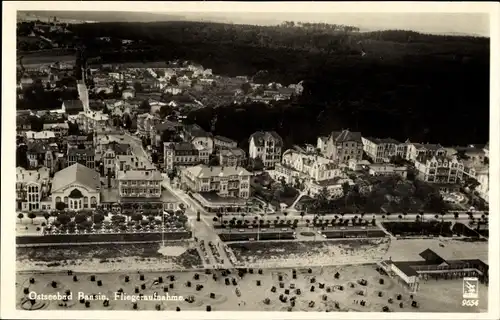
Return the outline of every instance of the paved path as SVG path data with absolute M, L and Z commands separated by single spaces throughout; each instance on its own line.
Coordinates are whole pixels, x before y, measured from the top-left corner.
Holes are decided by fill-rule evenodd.
M 213 227 L 213 221 L 212 223 L 213 214 L 208 213 L 193 199 L 183 191 L 171 186 L 168 177 L 162 182 L 162 186 L 171 192 L 181 200 L 186 206 L 186 215 L 193 218 L 193 222 L 192 226 L 193 236 L 200 240 L 204 240 L 205 249 L 211 262 L 215 265 L 219 265 L 219 259 L 222 259 L 224 268 L 229 269 L 233 267 L 229 258 L 223 248 L 224 244 L 220 239 L 217 233 Z M 215 257 L 209 245 L 211 241 L 216 248 Z M 200 211 L 200 221 L 196 221 L 197 211 Z

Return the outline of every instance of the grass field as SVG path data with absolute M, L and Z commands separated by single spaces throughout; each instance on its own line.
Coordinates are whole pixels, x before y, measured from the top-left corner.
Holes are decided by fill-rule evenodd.
M 382 260 L 389 246 L 389 239 L 384 238 L 380 239 L 341 240 L 327 241 L 300 241 L 278 242 L 274 241 L 241 243 L 232 243 L 228 245 L 234 253 L 241 266 L 269 268 L 276 267 L 288 267 L 355 264 L 364 263 L 374 263 Z
M 128 244 L 88 245 L 76 246 L 55 246 L 48 251 L 46 247 L 17 247 L 17 270 L 34 270 L 43 271 L 72 269 L 84 272 L 90 270 L 99 270 L 103 272 L 115 270 L 160 270 L 167 269 L 178 270 L 182 268 L 200 268 L 203 264 L 196 248 L 190 242 L 177 242 L 173 244 L 168 244 L 163 248 L 160 243 Z
M 17 57 L 18 59 L 21 55 L 23 58 L 22 62 L 25 67 L 35 67 L 41 65 L 53 63 L 57 61 L 69 63 L 75 61 L 75 55 L 72 51 L 64 49 L 56 49 L 54 50 L 46 50 L 35 52 L 17 52 Z

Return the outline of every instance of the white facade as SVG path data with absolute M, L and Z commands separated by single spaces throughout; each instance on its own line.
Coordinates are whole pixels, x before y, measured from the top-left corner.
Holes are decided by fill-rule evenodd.
M 33 131 L 26 131 L 25 134 L 27 141 L 30 142 L 38 141 L 47 142 L 54 140 L 56 137 L 55 132 L 46 130 L 44 131 L 37 132 Z
M 407 151 L 407 145 L 396 140 L 388 138 L 389 139 L 383 139 L 362 137 L 363 151 L 376 163 L 389 162 L 390 158 L 394 156 L 399 156 L 405 159 Z
M 42 209 L 40 203 L 42 199 L 48 192 L 49 174 L 49 168 L 43 167 L 37 170 L 27 170 L 19 166 L 16 170 L 16 198 L 21 204 L 21 211 L 38 211 Z
M 457 183 L 462 178 L 464 166 L 462 161 L 460 161 L 455 157 L 448 158 L 446 157 L 437 157 L 433 156 L 432 158 L 420 158 L 415 161 L 415 168 L 419 171 L 417 176 L 420 180 L 431 183 Z
M 418 282 L 418 276 L 416 275 L 408 275 L 397 267 L 396 265 L 392 264 L 391 265 L 391 271 L 392 271 L 396 274 L 408 285 L 412 288 L 416 288 L 415 287 Z
M 130 170 L 128 171 L 120 171 L 117 176 L 120 197 L 125 198 L 155 198 L 159 199 L 161 196 L 161 183 L 163 179 L 161 175 L 158 171 L 142 170 Z
M 341 197 L 344 195 L 343 192 L 342 184 L 346 183 L 346 182 L 350 185 L 354 184 L 350 179 L 346 178 L 338 178 L 340 179 L 335 179 L 335 181 L 331 183 L 327 184 L 317 183 L 319 182 L 310 181 L 305 185 L 309 191 L 309 196 L 313 197 L 319 194 L 326 186 L 330 199 L 336 199 Z
M 481 198 L 485 200 L 487 202 L 489 202 L 489 170 L 484 170 L 477 173 L 477 177 L 476 178 L 479 183 L 479 185 L 476 189 L 478 192 Z
M 435 156 L 439 157 L 443 157 L 447 155 L 446 149 L 439 145 L 431 144 L 408 143 L 407 150 L 406 159 L 414 162 L 417 158 L 425 156 L 430 157 Z
M 207 151 L 211 154 L 213 153 L 214 149 L 214 141 L 212 137 L 206 136 L 196 136 L 191 139 L 191 143 L 195 146 L 197 147 L 201 146 Z
M 281 166 L 277 166 L 275 171 L 281 172 L 285 175 L 289 175 L 288 171 L 284 172 L 283 167 L 287 167 L 298 172 L 300 174 L 292 174 L 292 176 L 302 176 L 306 179 L 311 179 L 315 181 L 323 181 L 345 176 L 342 172 L 337 163 L 324 157 L 313 154 L 304 153 L 291 149 L 289 149 L 283 153 L 281 164 Z M 288 176 L 286 179 L 289 180 Z
M 249 144 L 249 158 L 253 159 L 260 158 L 263 163 L 265 168 L 272 168 L 281 161 L 281 155 L 282 147 L 283 143 L 281 137 L 274 132 L 256 132 L 250 137 Z
M 181 173 L 181 183 L 187 188 L 195 192 L 215 192 L 222 197 L 237 197 L 246 199 L 250 197 L 250 179 L 251 175 L 248 171 L 241 167 L 222 167 L 218 166 L 214 167 L 210 167 L 203 165 L 197 165 L 197 166 L 185 168 Z
M 328 137 L 324 136 L 321 136 L 317 138 L 317 147 L 323 155 L 324 153 L 325 155 L 327 147 L 327 143 Z
M 404 178 L 408 177 L 407 176 L 407 168 L 403 166 L 404 167 L 397 167 L 393 164 L 385 163 L 381 164 L 370 164 L 369 167 L 369 174 L 373 176 L 379 176 L 398 175 Z
M 73 165 L 55 173 L 52 185 L 52 208 L 56 208 L 57 203 L 62 202 L 65 204 L 65 208 L 69 210 L 76 211 L 87 209 L 96 208 L 100 201 L 100 178 L 99 173 L 78 163 Z

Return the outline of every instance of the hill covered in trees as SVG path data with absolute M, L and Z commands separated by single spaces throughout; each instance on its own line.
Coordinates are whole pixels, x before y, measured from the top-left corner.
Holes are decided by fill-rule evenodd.
M 279 82 L 286 85 L 304 80 L 304 94 L 293 101 L 271 106 L 244 105 L 240 106 L 223 106 L 213 109 L 203 109 L 196 111 L 189 117 L 208 129 L 209 117 L 217 115 L 216 133 L 244 140 L 251 132 L 261 129 L 274 129 L 284 136 L 289 136 L 293 143 L 312 142 L 316 136 L 344 128 L 361 131 L 367 135 L 425 142 L 439 142 L 443 144 L 466 144 L 487 142 L 489 132 L 489 39 L 478 37 L 437 36 L 399 30 L 362 33 L 349 26 L 327 27 L 321 24 L 302 24 L 285 23 L 278 26 L 239 25 L 181 21 L 149 23 L 104 23 L 71 25 L 70 29 L 86 47 L 89 56 L 100 56 L 102 62 L 190 60 L 212 69 L 215 74 L 238 75 L 256 75 L 253 81 L 262 83 Z M 135 40 L 134 44 L 124 47 L 119 39 Z M 111 42 L 101 41 L 98 37 L 111 37 Z

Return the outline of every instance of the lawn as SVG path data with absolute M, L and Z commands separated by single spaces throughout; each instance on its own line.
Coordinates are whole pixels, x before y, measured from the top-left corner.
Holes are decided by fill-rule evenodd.
M 180 269 L 200 268 L 203 264 L 196 248 L 188 242 L 178 242 L 164 246 L 160 243 L 134 244 L 112 244 L 69 246 L 54 246 L 49 250 L 45 247 L 18 247 L 16 253 L 18 270 L 65 270 L 70 269 L 79 270 L 83 272 L 100 270 L 107 273 L 112 270 L 131 269 L 143 270 Z

